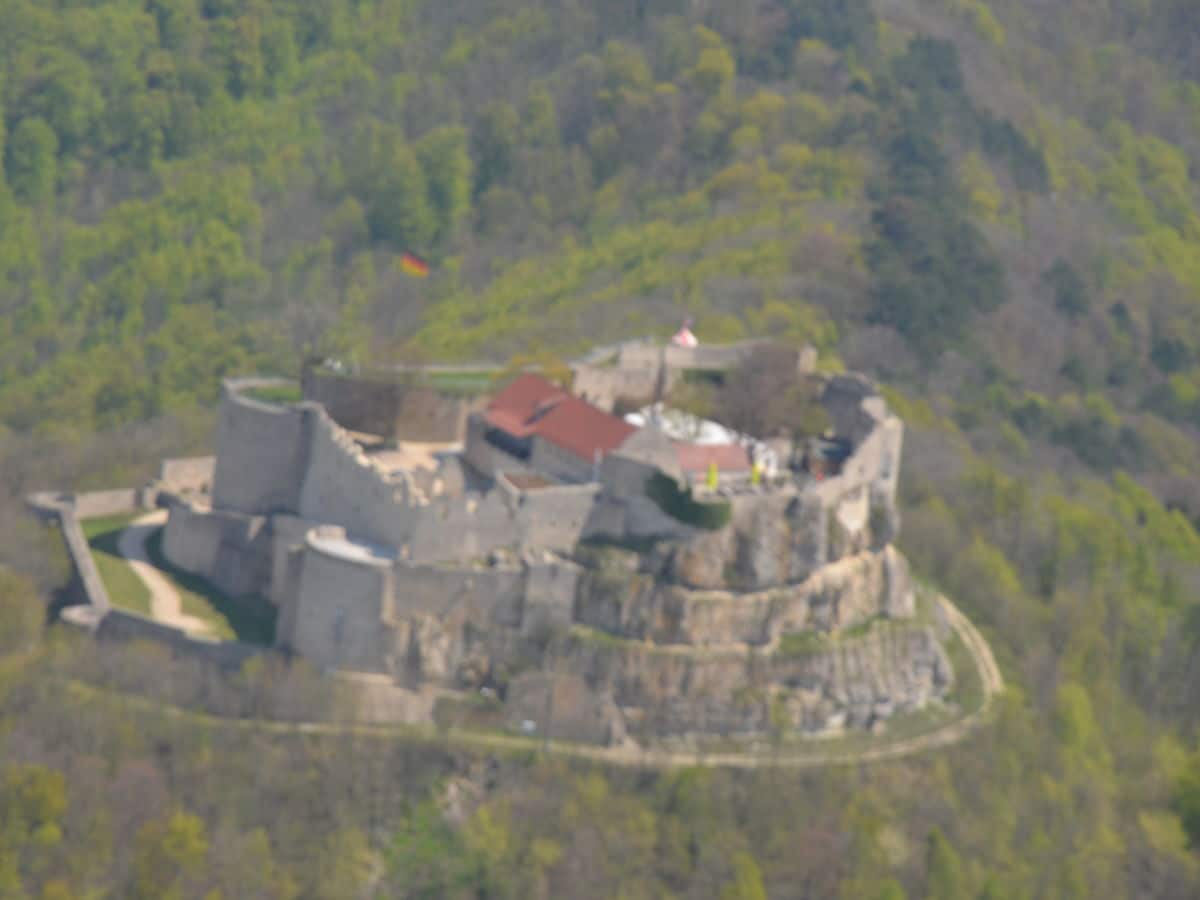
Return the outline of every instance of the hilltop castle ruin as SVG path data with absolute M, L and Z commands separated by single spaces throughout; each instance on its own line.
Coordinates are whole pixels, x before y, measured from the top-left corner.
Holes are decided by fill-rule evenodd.
M 328 669 L 365 673 L 415 695 L 487 697 L 504 723 L 560 737 L 601 742 L 708 734 L 758 734 L 780 729 L 812 733 L 876 723 L 947 693 L 953 674 L 932 629 L 917 620 L 907 564 L 893 546 L 899 525 L 895 501 L 904 427 L 869 381 L 855 374 L 818 375 L 811 352 L 796 354 L 794 375 L 817 396 L 831 426 L 826 435 L 732 435 L 723 442 L 693 440 L 665 426 L 663 417 L 615 415 L 632 399 L 661 399 L 692 372 L 719 378 L 755 352 L 755 345 L 683 347 L 637 342 L 598 351 L 574 365 L 570 391 L 532 373 L 520 374 L 485 402 L 425 410 L 429 436 L 461 439 L 436 451 L 409 446 L 392 413 L 413 399 L 401 387 L 321 373 L 306 374 L 304 402 L 277 405 L 252 396 L 263 380 L 228 381 L 220 403 L 215 470 L 206 491 L 174 496 L 162 546 L 171 563 L 210 579 L 232 596 L 262 594 L 278 609 L 276 644 Z

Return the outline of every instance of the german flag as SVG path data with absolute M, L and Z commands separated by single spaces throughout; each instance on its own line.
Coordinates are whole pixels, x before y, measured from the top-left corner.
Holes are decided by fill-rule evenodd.
M 413 276 L 423 278 L 428 276 L 430 270 L 428 263 L 416 255 L 409 252 L 404 252 L 400 258 L 400 268 L 406 273 Z

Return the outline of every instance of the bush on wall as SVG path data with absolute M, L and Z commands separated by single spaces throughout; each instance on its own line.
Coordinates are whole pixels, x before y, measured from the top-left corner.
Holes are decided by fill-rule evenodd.
M 719 530 L 729 523 L 731 515 L 731 504 L 727 501 L 698 501 L 693 498 L 690 489 L 681 488 L 676 481 L 660 472 L 657 472 L 647 479 L 645 491 L 647 496 L 664 512 L 676 520 L 692 526 L 709 530 Z

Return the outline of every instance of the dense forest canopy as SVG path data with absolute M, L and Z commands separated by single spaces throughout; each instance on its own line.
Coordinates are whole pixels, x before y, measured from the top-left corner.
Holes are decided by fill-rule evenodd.
M 40 694 L 44 673 L 77 674 L 66 654 L 29 627 L 33 588 L 14 576 L 1 581 L 0 894 L 16 896 L 547 896 L 1190 897 L 1200 894 L 1200 536 L 1200 21 L 1190 0 L 746 0 L 0 0 L 0 556 L 48 591 L 62 580 L 61 553 L 16 511 L 23 490 L 132 483 L 163 453 L 203 449 L 221 376 L 267 370 L 294 372 L 313 353 L 362 362 L 574 353 L 599 340 L 668 333 L 687 313 L 703 341 L 766 335 L 817 344 L 827 364 L 859 367 L 882 379 L 906 424 L 902 544 L 921 576 L 946 589 L 987 633 L 1013 686 L 991 730 L 941 755 L 854 772 L 637 775 L 518 761 L 485 778 L 480 801 L 451 823 L 431 800 L 467 762 L 451 753 L 232 735 L 119 712 L 88 716 L 84 699 Z M 387 780 L 384 758 L 413 775 L 385 806 L 368 801 Z M 397 264 L 406 250 L 431 261 L 430 278 L 412 279 Z M 298 774 L 292 779 L 254 776 L 259 751 Z M 95 661 L 105 671 L 167 665 L 135 655 Z M 141 805 L 101 787 L 106 777 L 150 791 Z M 338 752 L 356 760 L 362 782 L 333 775 Z M 137 836 L 122 853 L 109 853 L 113 833 Z

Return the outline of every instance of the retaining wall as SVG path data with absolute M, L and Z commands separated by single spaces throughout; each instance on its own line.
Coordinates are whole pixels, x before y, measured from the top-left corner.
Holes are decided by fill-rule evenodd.
M 167 646 L 177 655 L 213 663 L 224 668 L 238 669 L 246 660 L 266 652 L 264 648 L 233 641 L 208 641 L 192 637 L 182 630 L 125 610 L 113 608 L 100 621 L 96 631 L 97 636 L 102 639 L 126 641 L 133 640 L 150 640 Z

